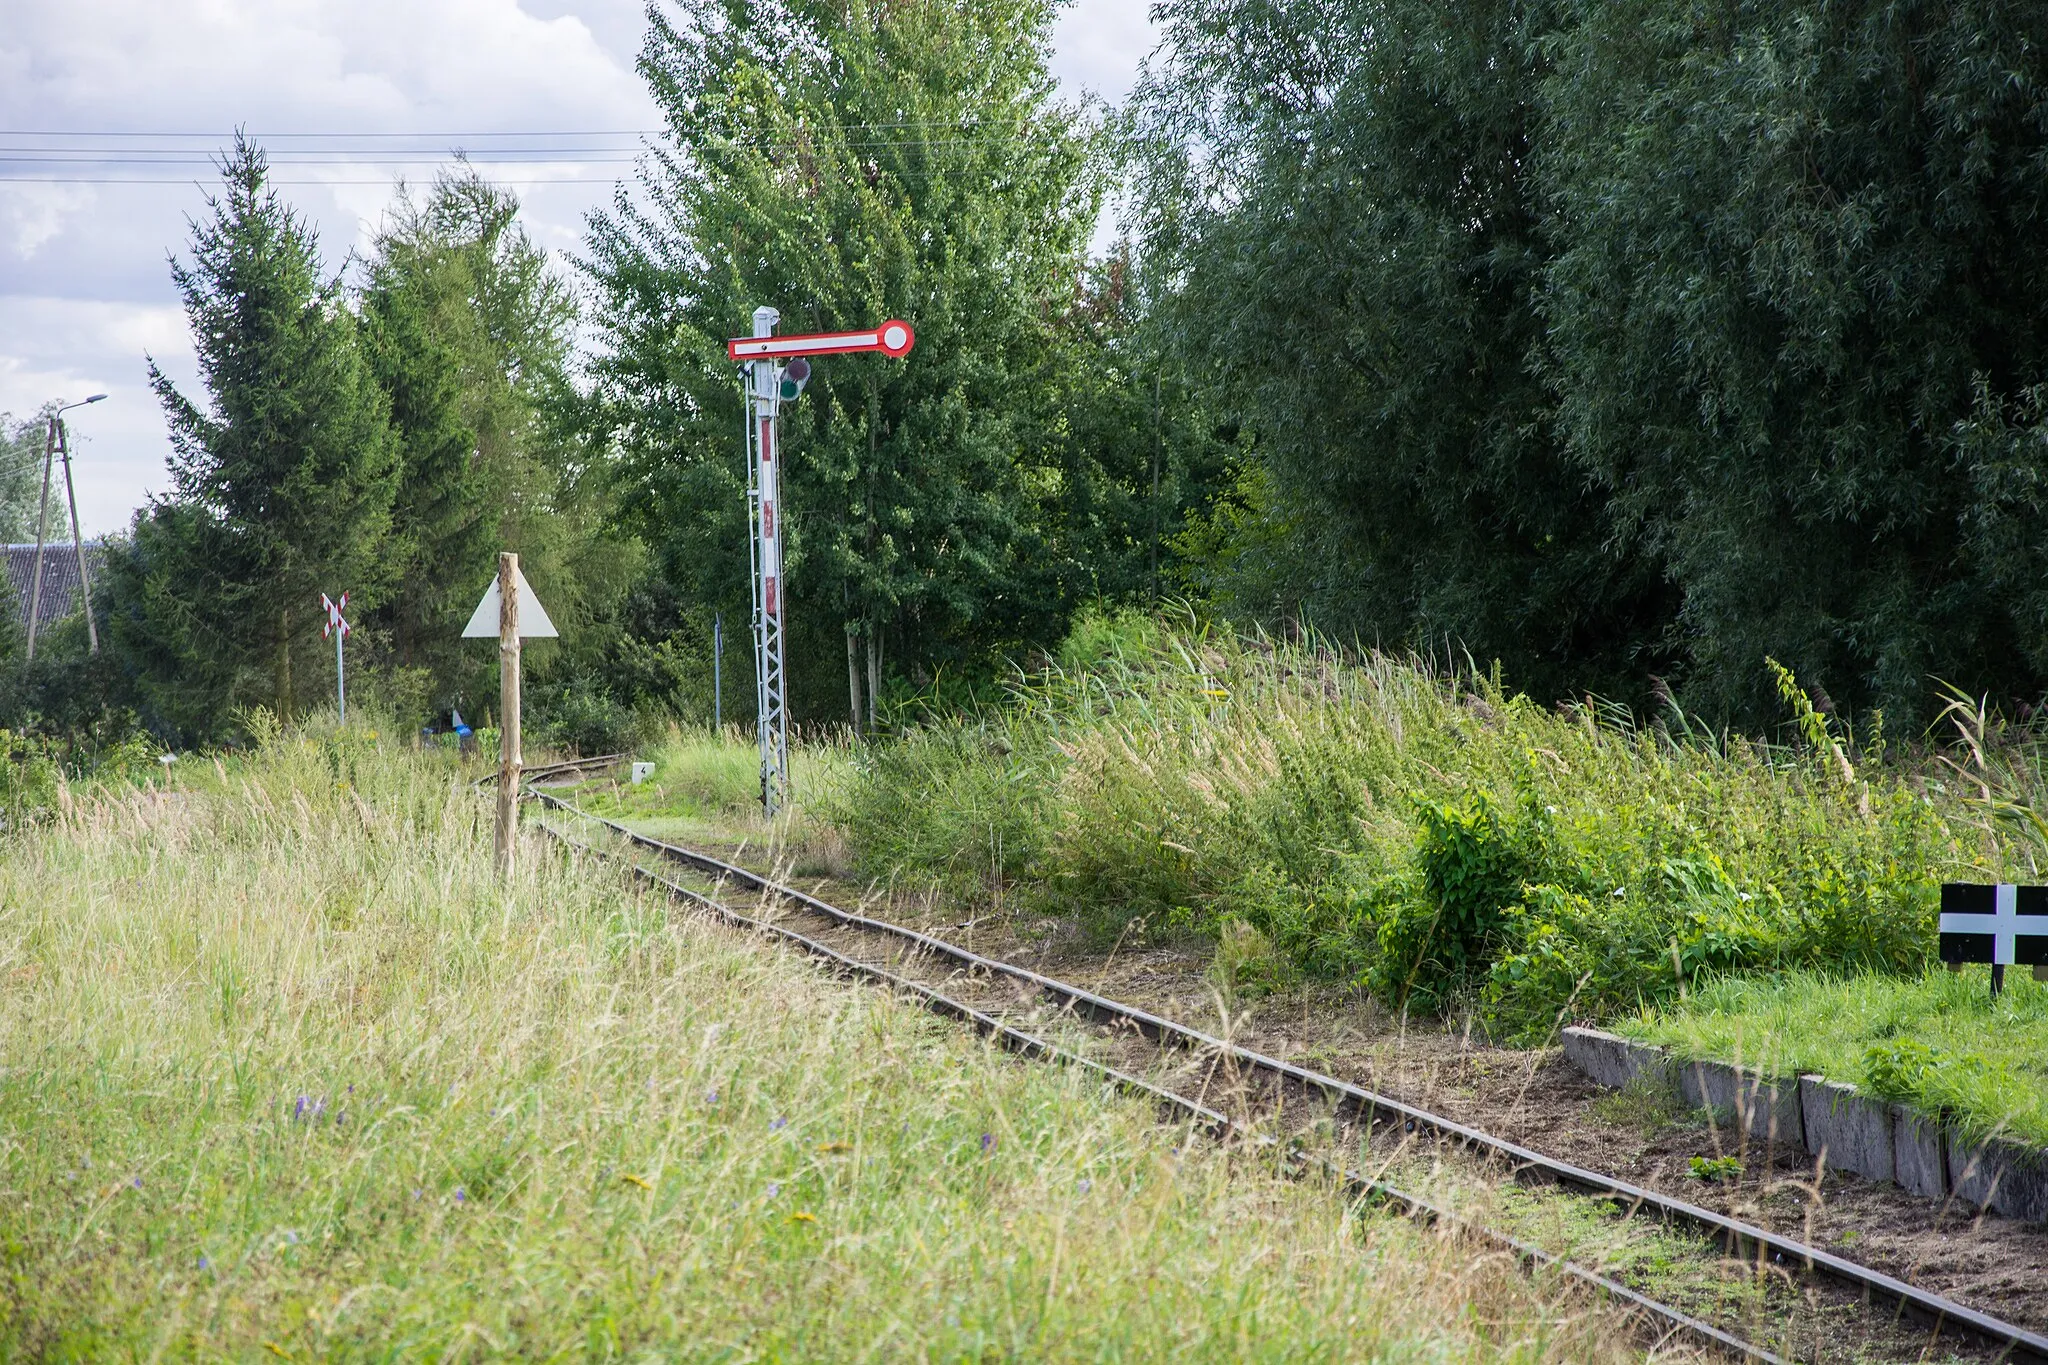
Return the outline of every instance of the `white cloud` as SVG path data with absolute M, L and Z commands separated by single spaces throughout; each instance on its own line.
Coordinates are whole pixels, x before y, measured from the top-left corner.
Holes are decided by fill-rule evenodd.
M 1052 69 L 1069 90 L 1085 90 L 1113 103 L 1122 102 L 1134 83 L 1138 65 L 1154 45 L 1155 31 L 1149 17 L 1150 0 L 1078 0 L 1064 10 L 1054 26 Z
M 639 0 L 0 0 L 0 117 L 10 129 L 115 135 L 89 139 L 129 162 L 83 167 L 25 165 L 22 148 L 78 146 L 81 140 L 6 138 L 0 161 L 0 410 L 29 413 L 51 398 L 107 391 L 111 400 L 72 415 L 79 451 L 81 522 L 93 532 L 123 528 L 148 489 L 164 487 L 167 440 L 143 362 L 148 351 L 190 392 L 193 361 L 165 256 L 188 248 L 188 218 L 203 216 L 214 173 L 207 164 L 165 164 L 164 149 L 214 149 L 240 125 L 272 149 L 278 179 L 296 208 L 318 227 L 331 268 L 377 226 L 397 173 L 424 183 L 451 148 L 466 143 L 492 177 L 522 190 L 528 230 L 553 252 L 575 251 L 587 211 L 610 201 L 612 182 L 631 166 L 572 159 L 515 169 L 483 162 L 490 132 L 647 129 L 660 121 L 633 66 L 645 22 Z M 1121 99 L 1152 39 L 1144 0 L 1080 0 L 1063 13 L 1054 34 L 1054 71 L 1071 92 Z M 414 164 L 304 164 L 287 153 L 318 146 L 280 135 L 328 131 L 360 134 L 437 132 L 451 136 L 415 145 L 430 158 Z M 158 176 L 169 184 L 83 184 L 79 180 Z M 138 134 L 202 134 L 196 142 Z

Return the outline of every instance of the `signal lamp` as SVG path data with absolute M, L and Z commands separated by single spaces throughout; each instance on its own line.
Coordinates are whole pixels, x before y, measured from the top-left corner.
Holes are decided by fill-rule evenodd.
M 812 374 L 812 368 L 808 360 L 798 356 L 789 361 L 783 368 L 780 375 L 779 394 L 782 400 L 794 400 L 802 391 Z

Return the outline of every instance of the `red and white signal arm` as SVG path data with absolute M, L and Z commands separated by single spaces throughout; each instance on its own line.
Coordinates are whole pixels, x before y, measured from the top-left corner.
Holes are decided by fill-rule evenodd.
M 319 597 L 328 618 L 323 626 L 323 639 L 331 637 L 334 631 L 338 629 L 345 638 L 352 633 L 352 626 L 344 618 L 342 614 L 349 599 L 348 593 L 343 592 L 338 601 L 330 600 L 324 592 Z
M 890 319 L 871 329 L 846 332 L 737 338 L 728 340 L 728 357 L 735 361 L 868 352 L 879 352 L 899 359 L 910 351 L 915 341 L 913 329 L 905 321 Z

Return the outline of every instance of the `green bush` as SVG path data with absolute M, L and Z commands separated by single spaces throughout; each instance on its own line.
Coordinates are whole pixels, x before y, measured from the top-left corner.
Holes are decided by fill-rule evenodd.
M 31 823 L 54 805 L 62 778 L 60 765 L 50 752 L 50 745 L 38 737 L 0 729 L 0 820 L 9 831 Z
M 857 869 L 870 878 L 944 890 L 966 902 L 982 902 L 1034 864 L 1044 844 L 1044 743 L 1040 740 L 1033 755 L 1018 755 L 1013 738 L 999 724 L 961 723 L 913 730 L 903 742 L 870 746 L 860 753 L 852 779 L 831 807 L 832 818 L 853 833 Z
M 1549 709 L 1506 691 L 1497 676 L 1441 673 L 1421 661 L 1228 635 L 1191 619 L 1144 623 L 1123 617 L 1082 620 L 1056 666 L 1012 680 L 1007 703 L 966 717 L 934 717 L 866 753 L 838 815 L 863 870 L 1074 919 L 1099 940 L 1166 935 L 1216 940 L 1230 922 L 1255 930 L 1294 971 L 1366 984 L 1390 1004 L 1432 1009 L 1467 996 L 1501 1035 L 1539 1039 L 1563 1021 L 1625 1014 L 1721 975 L 1806 969 L 1916 974 L 1932 960 L 1938 883 L 2026 867 L 1969 787 L 1952 790 L 1944 766 L 1886 767 L 1810 723 L 1793 748 L 1708 733 L 1673 708 L 1671 728 L 1638 726 L 1627 712 L 1590 702 Z M 2011 781 L 2039 786 L 2039 764 L 2026 758 Z
M 597 679 L 586 675 L 541 690 L 532 700 L 531 732 L 536 740 L 546 746 L 585 756 L 626 751 L 639 741 L 641 727 L 636 713 L 619 702 Z

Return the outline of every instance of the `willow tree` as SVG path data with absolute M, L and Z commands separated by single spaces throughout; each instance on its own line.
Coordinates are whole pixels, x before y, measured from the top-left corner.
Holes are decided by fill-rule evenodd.
M 2048 636 L 2024 554 L 2045 471 L 2036 387 L 2048 378 L 2048 264 L 2039 242 L 2048 207 L 2048 7 L 2016 0 L 1756 4 L 1605 0 L 1563 7 L 1549 45 L 1548 136 L 1535 160 L 1557 254 L 1545 273 L 1550 369 L 1568 442 L 1613 498 L 1618 518 L 1653 546 L 1683 598 L 1678 625 L 1698 701 L 1759 714 L 1773 705 L 1764 657 L 1781 658 L 1847 705 L 1881 704 L 1898 717 L 1932 710 L 1931 673 L 1976 689 L 2035 696 L 2048 678 Z
M 1133 101 L 1126 142 L 1147 273 L 1164 281 L 1159 325 L 1222 414 L 1243 426 L 1256 462 L 1189 548 L 1206 545 L 1209 564 L 1191 566 L 1213 594 L 1374 643 L 1457 649 L 1504 660 L 1517 684 L 1557 695 L 1583 687 L 1624 690 L 1661 628 L 1663 588 L 1655 569 L 1618 530 L 1549 418 L 1553 402 L 1538 364 L 1546 325 L 1541 292 L 1550 249 L 1531 158 L 1545 128 L 1542 6 L 1504 0 L 1173 0 L 1159 8 L 1164 36 Z

